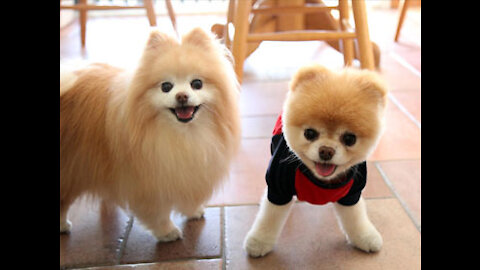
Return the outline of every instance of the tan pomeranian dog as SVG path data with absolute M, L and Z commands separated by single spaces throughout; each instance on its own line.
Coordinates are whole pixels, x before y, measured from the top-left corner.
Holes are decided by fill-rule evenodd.
M 272 155 L 266 175 L 267 191 L 262 199 L 259 211 L 253 224 L 244 241 L 244 247 L 249 255 L 253 257 L 263 256 L 272 250 L 284 225 L 294 201 L 293 195 L 299 200 L 318 205 L 322 205 L 330 202 L 334 203 L 341 225 L 349 241 L 359 249 L 369 252 L 379 251 L 382 245 L 382 237 L 368 218 L 364 201 L 361 197 L 361 191 L 365 187 L 367 174 L 366 158 L 373 151 L 382 132 L 384 111 L 387 99 L 387 92 L 384 84 L 377 74 L 372 71 L 347 68 L 340 72 L 334 72 L 316 64 L 299 69 L 290 82 L 289 89 L 282 113 L 278 119 L 273 132 L 271 147 Z
M 203 207 L 214 191 L 228 174 L 230 164 L 240 142 L 240 118 L 238 109 L 239 87 L 228 50 L 210 35 L 197 27 L 178 40 L 155 30 L 151 32 L 139 64 L 135 71 L 130 72 L 104 64 L 96 64 L 70 72 L 61 72 L 60 93 L 60 232 L 70 231 L 71 224 L 66 217 L 69 207 L 76 198 L 85 193 L 113 202 L 130 211 L 160 242 L 172 241 L 182 237 L 182 233 L 170 219 L 170 212 L 174 210 L 190 218 L 200 218 L 204 212 Z

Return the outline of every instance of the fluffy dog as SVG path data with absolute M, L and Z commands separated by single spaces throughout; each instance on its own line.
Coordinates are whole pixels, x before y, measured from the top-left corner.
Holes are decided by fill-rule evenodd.
M 334 72 L 317 65 L 302 67 L 290 81 L 289 91 L 281 114 L 274 129 L 271 146 L 272 157 L 266 175 L 268 189 L 262 200 L 259 212 L 244 242 L 244 248 L 253 257 L 263 256 L 272 250 L 287 218 L 294 201 L 292 196 L 296 196 L 299 200 L 320 205 L 333 202 L 343 229 L 351 243 L 358 248 L 367 252 L 380 250 L 382 243 L 382 237 L 368 218 L 361 192 L 366 183 L 367 170 L 365 160 L 373 150 L 382 132 L 384 110 L 386 105 L 387 93 L 385 86 L 375 72 L 348 68 L 340 72 Z
M 228 50 L 210 35 L 197 27 L 178 40 L 155 30 L 150 34 L 138 67 L 132 72 L 104 64 L 95 64 L 70 72 L 61 69 L 60 92 L 60 232 L 70 231 L 71 224 L 67 219 L 68 208 L 76 198 L 85 193 L 113 202 L 132 212 L 159 241 L 172 241 L 182 237 L 182 233 L 170 220 L 170 211 L 175 210 L 191 218 L 199 218 L 204 214 L 203 206 L 228 173 L 230 163 L 240 143 L 240 118 L 238 108 L 239 87 Z

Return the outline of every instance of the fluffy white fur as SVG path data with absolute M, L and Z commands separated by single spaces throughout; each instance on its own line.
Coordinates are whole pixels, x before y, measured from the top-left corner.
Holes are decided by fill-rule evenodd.
M 282 120 L 285 139 L 292 152 L 314 173 L 316 177 L 328 182 L 340 175 L 352 166 L 365 160 L 373 150 L 382 132 L 383 119 L 387 92 L 383 83 L 375 72 L 363 70 L 347 69 L 340 72 L 333 72 L 317 65 L 302 67 L 294 76 L 290 83 L 290 90 L 284 104 Z M 285 205 L 279 206 L 269 202 L 265 193 L 261 201 L 260 209 L 253 224 L 244 241 L 244 247 L 249 255 L 253 257 L 264 256 L 272 250 L 285 223 L 294 200 Z M 364 200 L 362 198 L 353 206 L 345 206 L 335 203 L 335 209 L 341 225 L 351 244 L 364 251 L 371 252 L 379 251 L 382 245 L 382 237 L 368 218 Z M 331 175 L 325 176 L 319 175 L 315 170 L 315 164 L 321 161 L 319 157 L 319 149 L 323 146 L 330 147 L 335 150 L 335 155 L 328 162 L 335 165 L 335 170 Z M 356 143 L 350 146 L 342 144 L 342 136 L 346 131 L 356 134 Z M 303 132 L 308 128 L 312 128 L 319 132 L 319 137 L 312 141 L 306 139 Z
M 191 218 L 200 218 L 203 214 L 203 206 L 228 175 L 229 166 L 240 144 L 240 118 L 238 110 L 239 87 L 228 50 L 210 35 L 197 27 L 180 40 L 156 31 L 151 32 L 141 60 L 136 70 L 130 72 L 104 64 L 96 64 L 70 72 L 61 72 L 60 83 L 60 232 L 70 231 L 71 225 L 66 216 L 69 207 L 81 194 L 90 194 L 115 203 L 133 213 L 148 230 L 160 241 L 171 241 L 182 237 L 182 232 L 170 221 L 170 212 L 175 210 Z M 200 106 L 192 120 L 186 123 L 180 122 L 171 110 L 179 105 L 175 97 L 179 92 L 188 95 L 188 106 Z M 203 88 L 193 90 L 190 84 L 193 79 L 202 79 Z M 163 92 L 161 86 L 166 80 L 175 86 L 168 92 Z

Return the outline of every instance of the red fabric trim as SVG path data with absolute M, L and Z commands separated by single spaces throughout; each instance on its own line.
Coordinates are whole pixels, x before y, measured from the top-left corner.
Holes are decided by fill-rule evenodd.
M 279 117 L 278 117 L 272 133 L 272 135 L 277 135 L 282 133 L 283 132 L 282 129 L 282 114 L 280 114 Z
M 328 189 L 322 188 L 316 185 L 312 182 L 297 168 L 295 178 L 295 186 L 297 197 L 299 200 L 308 202 L 312 204 L 322 205 L 331 202 L 335 202 L 345 196 L 349 191 L 353 184 L 353 178 L 345 185 L 339 188 L 333 189 Z

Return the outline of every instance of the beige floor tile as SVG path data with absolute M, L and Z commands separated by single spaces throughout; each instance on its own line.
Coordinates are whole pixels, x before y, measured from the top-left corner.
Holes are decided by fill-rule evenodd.
M 421 226 L 421 160 L 404 160 L 400 161 L 385 161 L 377 163 L 390 182 L 400 200 L 405 203 L 418 226 Z
M 390 98 L 394 98 L 408 113 L 409 114 L 419 123 L 421 123 L 421 93 L 417 91 L 398 91 L 392 93 Z
M 414 159 L 419 159 L 421 156 L 421 129 L 410 119 L 394 104 L 390 102 L 387 106 L 385 117 L 385 130 L 376 148 L 368 160 L 372 161 L 385 160 Z
M 242 139 L 239 151 L 233 162 L 232 167 L 232 172 L 257 171 L 264 171 L 268 167 L 268 163 L 271 156 L 270 149 L 271 139 L 271 135 L 267 138 L 252 139 L 248 138 Z M 273 125 L 271 129 L 273 130 Z
M 118 252 L 125 238 L 130 218 L 127 214 L 118 208 L 107 206 L 103 206 L 97 201 L 80 198 L 71 206 L 68 216 L 73 225 L 70 234 L 60 234 L 60 267 L 75 267 L 108 264 L 114 264 L 117 260 Z
M 127 265 L 105 266 L 86 268 L 83 270 L 175 270 L 179 269 L 186 270 L 210 270 L 216 269 L 218 270 L 222 269 L 222 259 L 206 259 L 204 260 L 197 260 L 175 261 L 171 262 L 151 263 L 135 264 Z
M 271 138 L 273 129 L 275 125 L 278 115 L 271 116 L 260 116 L 242 117 L 241 121 L 242 123 L 242 138 Z
M 240 106 L 241 114 L 242 116 L 279 115 L 282 110 L 282 106 L 288 91 L 288 80 L 276 81 L 260 81 L 262 82 L 245 80 L 241 85 Z
M 392 197 L 393 195 L 383 179 L 380 173 L 373 162 L 367 162 L 367 183 L 362 193 L 365 198 L 381 198 Z
M 382 67 L 380 73 L 385 80 L 387 85 L 390 92 L 405 91 L 415 91 L 420 92 L 421 86 L 421 78 L 417 75 L 411 71 L 407 69 L 396 60 L 392 56 L 390 53 L 384 53 L 382 56 Z
M 225 223 L 226 233 L 226 263 L 227 269 L 420 269 L 420 234 L 411 222 L 396 199 L 376 199 L 367 201 L 369 215 L 383 237 L 384 245 L 379 253 L 368 254 L 357 249 L 348 244 L 336 221 L 333 205 L 317 206 L 304 203 L 296 203 L 283 230 L 279 240 L 273 251 L 265 257 L 255 259 L 248 256 L 242 247 L 243 240 L 253 221 L 258 209 L 258 206 L 249 206 L 227 207 L 225 211 L 226 219 Z
M 183 232 L 183 239 L 167 243 L 158 243 L 154 237 L 135 219 L 131 230 L 122 256 L 120 260 L 121 264 L 128 263 L 136 263 L 155 262 L 167 260 L 174 260 L 190 258 L 209 258 L 220 257 L 221 251 L 221 217 L 220 208 L 205 208 L 205 214 L 203 219 L 187 221 L 185 217 L 177 215 L 173 215 L 173 221 Z
M 265 139 L 243 139 L 238 154 L 233 163 L 229 178 L 219 190 L 214 195 L 208 204 L 210 205 L 239 204 L 244 204 L 258 203 L 263 191 L 266 186 L 265 175 L 268 165 L 270 157 L 270 138 Z

